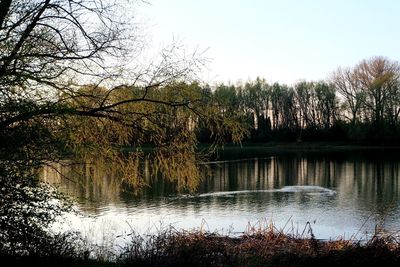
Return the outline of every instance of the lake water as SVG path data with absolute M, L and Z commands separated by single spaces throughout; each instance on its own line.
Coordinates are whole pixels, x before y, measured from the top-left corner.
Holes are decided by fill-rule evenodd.
M 376 225 L 388 231 L 397 231 L 400 227 L 400 154 L 398 150 L 363 149 L 331 152 L 317 152 L 255 153 L 256 158 L 243 158 L 244 154 L 234 153 L 224 157 L 228 160 L 206 163 L 210 168 L 210 176 L 203 181 L 196 195 L 183 195 L 176 193 L 173 186 L 160 178 L 149 180 L 153 187 L 145 189 L 137 196 L 125 191 L 118 180 L 98 173 L 95 167 L 86 166 L 86 177 L 74 180 L 73 169 L 78 167 L 55 165 L 57 169 L 45 168 L 43 172 L 43 179 L 59 186 L 61 190 L 75 197 L 83 215 L 79 216 L 71 215 L 61 223 L 64 229 L 78 229 L 97 241 L 105 242 L 133 230 L 143 234 L 156 232 L 171 225 L 178 229 L 201 229 L 234 235 L 239 234 L 251 228 L 264 227 L 273 221 L 275 227 L 289 233 L 302 232 L 308 221 L 317 238 L 326 239 L 340 237 L 355 237 L 361 239 L 374 232 Z

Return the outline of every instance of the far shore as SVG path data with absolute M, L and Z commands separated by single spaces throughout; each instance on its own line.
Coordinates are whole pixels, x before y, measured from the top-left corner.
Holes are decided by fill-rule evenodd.
M 393 156 L 397 154 L 393 152 L 400 151 L 400 145 L 378 144 L 376 145 L 368 143 L 344 142 L 305 142 L 243 142 L 239 144 L 228 143 L 223 145 L 218 145 L 210 159 L 223 158 L 233 158 L 237 159 L 244 158 L 255 158 L 273 155 L 301 153 L 309 154 L 320 153 L 326 154 L 335 153 L 344 153 L 373 154 L 374 152 Z M 211 143 L 199 143 L 197 146 L 197 152 L 208 152 L 212 145 Z M 151 153 L 153 146 L 146 144 L 140 147 L 145 154 Z M 126 146 L 121 148 L 124 153 L 132 152 L 137 148 Z
M 378 145 L 362 143 L 346 142 L 266 142 L 262 143 L 250 142 L 244 142 L 240 144 L 226 144 L 219 147 L 219 150 L 229 150 L 246 149 L 255 150 L 263 149 L 261 150 L 282 151 L 287 150 L 289 151 L 294 150 L 298 151 L 327 150 L 333 151 L 334 150 L 364 150 L 368 149 L 381 150 L 385 150 L 389 149 L 394 150 L 400 150 L 400 145 Z M 206 148 L 210 146 L 209 144 L 201 143 L 198 148 Z

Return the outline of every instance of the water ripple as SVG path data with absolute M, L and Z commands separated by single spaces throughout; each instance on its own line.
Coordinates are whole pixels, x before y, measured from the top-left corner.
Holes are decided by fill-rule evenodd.
M 224 196 L 228 197 L 230 196 L 242 194 L 263 193 L 303 193 L 309 195 L 321 195 L 332 196 L 336 195 L 336 191 L 331 189 L 326 188 L 319 186 L 315 186 L 308 185 L 304 186 L 286 186 L 282 188 L 278 189 L 253 190 L 248 190 L 228 191 L 214 192 L 199 194 L 198 197 L 215 197 Z

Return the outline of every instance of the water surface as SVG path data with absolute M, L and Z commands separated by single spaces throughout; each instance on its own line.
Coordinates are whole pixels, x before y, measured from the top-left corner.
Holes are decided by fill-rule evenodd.
M 239 234 L 251 228 L 265 227 L 266 224 L 273 222 L 278 229 L 283 229 L 287 232 L 302 232 L 308 221 L 311 225 L 316 238 L 328 239 L 340 236 L 363 238 L 366 233 L 373 233 L 377 225 L 388 231 L 397 231 L 400 227 L 400 186 L 399 182 L 400 158 L 398 150 L 346 151 L 328 152 L 318 153 L 314 152 L 266 153 L 255 158 L 240 158 L 230 154 L 230 159 L 207 163 L 210 170 L 200 186 L 198 192 L 193 195 L 176 193 L 174 186 L 161 178 L 153 178 L 146 176 L 147 182 L 153 186 L 142 190 L 139 195 L 132 194 L 121 186 L 117 178 L 104 175 L 93 166 L 59 166 L 55 169 L 45 168 L 43 172 L 43 179 L 54 184 L 58 184 L 61 190 L 75 197 L 84 216 L 63 221 L 63 226 L 77 228 L 98 240 L 103 240 L 130 232 L 132 229 L 141 233 L 152 233 L 171 225 L 179 229 L 201 229 L 231 234 Z M 85 168 L 86 177 L 74 178 L 74 168 Z

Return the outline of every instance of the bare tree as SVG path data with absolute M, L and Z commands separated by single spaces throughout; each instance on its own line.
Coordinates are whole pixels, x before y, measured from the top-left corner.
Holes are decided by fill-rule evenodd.
M 359 114 L 361 110 L 362 106 L 365 101 L 365 95 L 363 91 L 360 83 L 357 78 L 355 71 L 349 68 L 338 68 L 338 70 L 333 73 L 332 82 L 336 90 L 343 98 L 349 109 L 350 113 L 350 118 L 345 113 L 345 117 L 349 118 L 352 124 L 353 124 L 359 120 Z
M 315 96 L 317 100 L 317 105 L 316 107 L 318 116 L 319 124 L 326 129 L 328 129 L 335 124 L 337 116 L 337 100 L 334 88 L 326 83 L 324 82 L 317 82 L 314 87 L 315 92 Z
M 383 57 L 375 57 L 365 60 L 363 60 L 358 64 L 352 68 L 338 69 L 333 75 L 332 81 L 336 89 L 345 100 L 350 110 L 352 122 L 364 120 L 380 124 L 387 120 L 391 120 L 393 124 L 397 121 L 400 112 L 399 105 L 399 93 L 400 67 L 398 62 L 389 60 Z M 365 118 L 360 118 L 363 112 Z
M 389 60 L 383 57 L 375 57 L 361 61 L 355 68 L 355 72 L 356 78 L 360 85 L 363 92 L 365 92 L 365 104 L 367 108 L 371 110 L 372 116 L 371 120 L 380 125 L 384 120 L 385 116 L 388 112 L 394 116 L 397 120 L 400 111 L 398 102 L 394 101 L 398 98 L 399 91 L 400 71 L 400 66 L 398 62 Z

